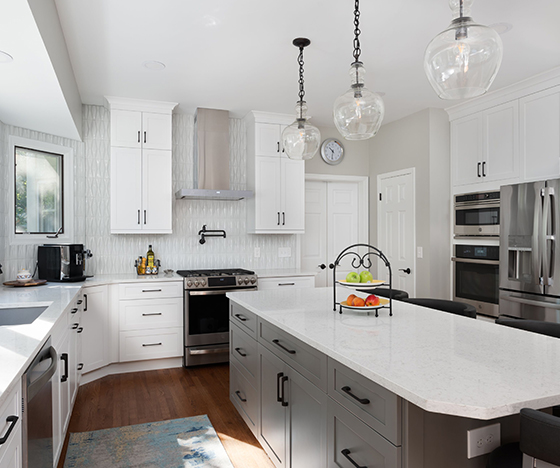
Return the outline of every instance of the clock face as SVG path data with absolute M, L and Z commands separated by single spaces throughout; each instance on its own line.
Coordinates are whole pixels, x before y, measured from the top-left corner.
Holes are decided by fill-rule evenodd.
M 342 145 L 338 140 L 334 139 L 328 139 L 323 142 L 321 149 L 321 155 L 324 161 L 328 164 L 335 165 L 341 162 L 343 158 L 344 153 L 344 149 Z

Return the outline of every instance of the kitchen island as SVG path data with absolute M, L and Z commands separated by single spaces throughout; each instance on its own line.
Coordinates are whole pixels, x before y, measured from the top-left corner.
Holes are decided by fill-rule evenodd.
M 434 467 L 442 466 L 467 467 L 482 467 L 485 463 L 485 456 L 467 459 L 467 430 L 500 422 L 502 443 L 517 438 L 517 415 L 522 407 L 543 409 L 560 403 L 560 340 L 400 302 L 393 301 L 394 317 L 389 317 L 386 309 L 381 310 L 378 317 L 361 311 L 345 310 L 343 314 L 333 311 L 332 288 L 318 288 L 311 290 L 241 292 L 228 294 L 233 306 L 256 315 L 258 328 L 255 336 L 258 341 L 260 372 L 263 368 L 263 356 L 272 350 L 290 365 L 290 355 L 273 345 L 282 343 L 282 337 L 289 337 L 325 356 L 328 363 L 328 388 L 323 389 L 330 396 L 336 389 L 331 382 L 335 377 L 336 366 L 340 365 L 358 381 L 366 382 L 397 397 L 400 407 L 396 412 L 398 430 L 392 439 L 382 432 L 399 451 L 394 463 L 379 466 Z M 261 401 L 255 424 L 259 440 L 267 451 L 267 442 L 262 438 L 263 410 Z M 268 343 L 263 328 L 271 328 L 281 336 L 279 343 Z M 264 399 L 266 388 L 261 376 L 255 381 L 257 398 Z M 338 454 L 332 452 L 333 435 L 329 433 L 329 453 L 336 458 Z M 328 466 L 348 466 L 329 457 Z M 361 412 L 353 409 L 352 413 L 367 423 Z M 339 298 L 352 291 L 339 289 Z M 291 463 L 277 466 L 298 466 L 292 457 Z M 312 383 L 321 388 L 319 378 Z M 383 403 L 387 409 L 388 396 Z

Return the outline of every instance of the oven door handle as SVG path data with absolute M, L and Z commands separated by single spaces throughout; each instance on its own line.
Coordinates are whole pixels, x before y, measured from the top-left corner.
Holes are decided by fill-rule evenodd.
M 452 257 L 451 260 L 455 262 L 464 263 L 484 264 L 485 265 L 494 265 L 499 266 L 499 260 L 490 260 L 478 259 L 462 258 Z
M 455 204 L 454 209 L 463 211 L 464 210 L 480 209 L 495 208 L 500 208 L 500 201 L 493 199 L 494 200 L 483 201 L 479 201 L 473 204 L 469 204 L 469 202 L 460 202 Z
M 197 291 L 195 289 L 194 291 L 188 290 L 186 291 L 189 295 L 194 296 L 218 295 L 225 295 L 225 294 L 230 292 L 249 291 L 256 291 L 258 287 L 253 287 L 255 288 L 251 288 L 220 290 Z
M 511 295 L 504 295 L 500 297 L 505 300 L 522 304 L 533 306 L 558 310 L 560 310 L 560 304 L 534 300 L 527 299 Z

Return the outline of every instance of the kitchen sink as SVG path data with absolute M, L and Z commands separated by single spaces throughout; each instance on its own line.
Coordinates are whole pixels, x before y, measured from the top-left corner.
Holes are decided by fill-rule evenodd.
M 49 306 L 38 306 L 34 307 L 22 307 L 4 308 L 0 308 L 0 326 L 9 326 L 29 324 L 36 320 L 47 308 Z

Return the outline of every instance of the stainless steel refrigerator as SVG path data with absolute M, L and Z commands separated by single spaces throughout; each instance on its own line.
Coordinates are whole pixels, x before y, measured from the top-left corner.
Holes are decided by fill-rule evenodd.
M 555 245 L 560 231 L 560 179 L 550 180 L 505 186 L 501 186 L 500 241 L 500 288 L 499 309 L 501 315 L 560 323 L 560 249 Z

